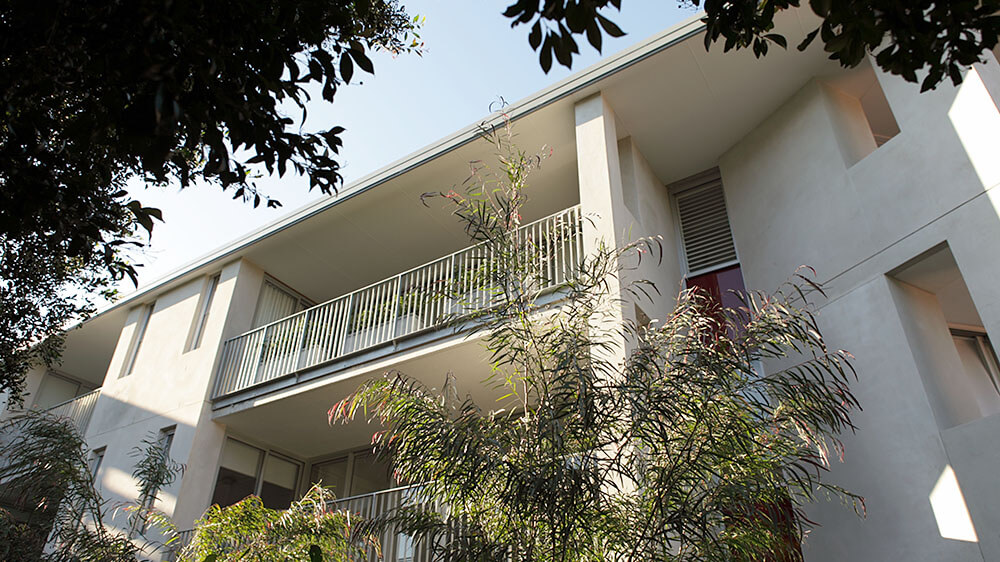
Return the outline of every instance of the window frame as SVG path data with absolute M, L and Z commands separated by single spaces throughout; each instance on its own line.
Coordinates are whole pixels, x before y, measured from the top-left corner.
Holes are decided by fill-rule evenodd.
M 90 453 L 90 457 L 88 460 L 88 469 L 96 487 L 99 481 L 98 476 L 107 452 L 107 446 L 102 446 L 97 448 L 92 449 Z
M 220 283 L 221 283 L 221 272 L 212 275 L 206 276 L 200 293 L 198 305 L 192 324 L 188 339 L 185 346 L 185 352 L 196 350 L 201 346 L 205 328 L 210 315 L 212 305 Z
M 50 377 L 60 379 L 70 383 L 76 383 L 77 387 L 74 397 L 69 399 L 70 401 L 98 388 L 92 384 L 52 368 L 48 368 L 42 376 L 38 387 L 35 391 L 31 401 L 31 408 L 41 409 L 38 405 L 37 400 L 41 395 Z M 49 408 L 66 402 L 64 401 L 50 406 Z
M 156 301 L 139 305 L 139 317 L 136 321 L 136 325 L 133 331 L 129 346 L 127 355 L 120 374 L 118 378 L 124 378 L 133 374 L 138 354 L 144 340 L 153 311 L 154 312 Z
M 316 306 L 316 303 L 298 291 L 269 274 L 265 273 L 257 294 L 254 311 L 251 321 L 252 329 L 258 329 L 282 320 L 283 318 L 276 319 L 266 323 L 257 324 L 259 316 L 262 294 L 266 285 L 270 284 L 279 290 L 284 292 L 290 296 L 296 298 L 301 309 L 293 315 Z
M 308 464 L 304 480 L 306 486 L 312 486 L 313 482 L 311 476 L 312 470 L 315 465 L 335 461 L 346 458 L 348 462 L 344 483 L 345 493 L 342 497 L 338 497 L 338 501 L 366 494 L 358 494 L 354 493 L 354 474 L 357 456 L 368 454 L 375 456 L 372 448 L 367 446 L 342 451 L 314 458 Z M 401 485 L 397 482 L 390 481 L 390 487 L 385 489 L 392 489 Z
M 948 323 L 948 328 L 952 338 L 959 337 L 963 337 L 973 339 L 976 343 L 976 350 L 985 369 L 996 392 L 1000 395 L 1000 360 L 986 330 L 978 326 L 962 325 L 952 323 Z
M 215 479 L 210 500 L 214 500 L 220 472 L 222 466 L 225 444 L 230 439 L 243 445 L 251 447 L 261 452 L 254 474 L 254 485 L 252 494 L 259 498 L 263 484 L 264 469 L 269 455 L 294 464 L 299 468 L 293 492 L 293 497 L 297 498 L 301 496 L 303 492 L 303 482 L 309 478 L 305 475 L 308 463 L 284 451 L 274 449 L 256 441 L 242 436 L 227 433 L 223 441 L 223 445 L 220 449 L 215 471 Z

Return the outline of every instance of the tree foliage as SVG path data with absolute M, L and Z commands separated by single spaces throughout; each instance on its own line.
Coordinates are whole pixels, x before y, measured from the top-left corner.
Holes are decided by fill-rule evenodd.
M 922 90 L 932 89 L 948 77 L 957 85 L 962 81 L 962 70 L 976 62 L 981 62 L 986 52 L 996 46 L 1000 32 L 1000 0 L 907 0 L 808 0 L 808 6 L 823 21 L 797 46 L 802 51 L 818 37 L 831 58 L 846 67 L 855 67 L 871 52 L 880 68 L 914 82 L 921 81 Z M 608 7 L 621 8 L 622 0 L 516 0 L 503 14 L 512 20 L 512 26 L 530 25 L 529 44 L 539 52 L 540 65 L 547 73 L 554 59 L 568 68 L 579 49 L 575 37 L 583 36 L 600 52 L 604 33 L 616 38 L 625 34 L 606 14 Z M 801 0 L 735 0 L 678 0 L 679 5 L 705 9 L 705 47 L 721 41 L 724 50 L 750 48 L 757 57 L 766 55 L 771 44 L 786 48 L 788 39 L 773 30 L 776 13 L 801 6 Z
M 178 560 L 194 562 L 226 562 L 233 561 L 284 562 L 288 560 L 310 560 L 334 562 L 360 559 L 367 539 L 352 532 L 351 514 L 333 507 L 335 498 L 332 492 L 315 483 L 307 493 L 284 510 L 267 509 L 258 496 L 249 496 L 233 505 L 225 507 L 213 505 L 196 524 L 191 543 L 181 550 Z
M 740 310 L 723 310 L 698 291 L 682 291 L 671 314 L 658 323 L 640 327 L 618 315 L 654 293 L 650 283 L 635 278 L 635 261 L 659 254 L 656 240 L 641 240 L 622 248 L 600 247 L 582 261 L 575 277 L 557 292 L 558 306 L 545 306 L 538 301 L 546 272 L 539 270 L 552 240 L 533 238 L 518 229 L 530 171 L 542 161 L 511 146 L 509 128 L 490 135 L 498 150 L 500 166 L 496 174 L 477 164 L 468 195 L 446 194 L 473 240 L 485 244 L 491 257 L 480 269 L 482 286 L 492 289 L 491 307 L 470 316 L 484 332 L 492 375 L 487 383 L 504 396 L 493 406 L 460 398 L 459 381 L 471 379 L 459 366 L 437 390 L 397 373 L 370 381 L 330 410 L 331 421 L 347 422 L 361 416 L 384 428 L 372 437 L 377 453 L 392 461 L 396 475 L 402 482 L 423 483 L 423 499 L 362 525 L 368 529 L 401 529 L 432 546 L 441 560 L 800 560 L 798 545 L 812 525 L 802 512 L 805 506 L 829 495 L 861 510 L 861 498 L 822 479 L 840 445 L 835 435 L 853 429 L 850 415 L 859 406 L 848 386 L 854 375 L 847 353 L 826 347 L 810 299 L 822 295 L 820 287 L 801 274 L 775 293 L 749 292 Z M 624 282 L 624 294 L 611 292 L 614 279 Z M 447 504 L 443 513 L 425 506 Z
M 27 349 L 92 311 L 92 300 L 77 298 L 111 286 L 116 279 L 137 275 L 127 249 L 138 247 L 161 213 L 131 199 L 123 188 L 132 177 L 157 185 L 173 181 L 185 187 L 197 179 L 231 189 L 234 197 L 275 207 L 280 203 L 255 189 L 253 169 L 284 175 L 289 170 L 308 176 L 310 186 L 330 194 L 341 180 L 336 154 L 341 145 L 341 126 L 311 132 L 293 119 L 297 112 L 303 122 L 310 93 L 330 102 L 340 86 L 357 80 L 357 71 L 374 72 L 368 53 L 375 47 L 398 51 L 419 49 L 414 22 L 394 0 L 269 2 L 254 0 L 223 2 L 120 0 L 94 3 L 65 0 L 44 3 L 15 0 L 0 6 L 0 249 L 0 340 L 0 390 L 10 390 L 16 403 L 27 364 L 42 357 Z
M 147 436 L 129 453 L 136 461 L 132 476 L 138 488 L 135 500 L 112 504 L 105 500 L 95 484 L 86 445 L 72 420 L 29 409 L 0 423 L 0 501 L 14 509 L 0 509 L 0 560 L 15 562 L 42 560 L 48 562 L 130 562 L 168 554 L 178 560 L 195 562 L 240 560 L 269 561 L 303 560 L 335 562 L 358 559 L 366 547 L 378 545 L 361 531 L 352 532 L 352 515 L 334 507 L 334 495 L 318 484 L 284 510 L 265 509 L 259 497 L 251 496 L 229 507 L 211 506 L 191 531 L 188 544 L 182 544 L 181 536 L 169 517 L 155 507 L 159 492 L 174 482 L 185 467 L 171 459 L 166 443 L 156 435 Z
M 0 508 L 0 536 L 16 536 L 20 541 L 0 544 L 0 554 L 5 561 L 34 560 L 78 562 L 131 561 L 162 548 L 164 543 L 147 539 L 134 540 L 131 534 L 121 533 L 106 524 L 123 505 L 113 506 L 103 499 L 96 487 L 89 461 L 89 450 L 72 420 L 29 409 L 0 423 L 0 478 L 9 502 L 18 508 L 19 516 Z M 148 481 L 140 480 L 140 502 L 126 507 L 140 520 L 165 524 L 168 535 L 173 532 L 168 520 L 155 510 L 149 497 L 155 497 L 160 485 L 171 482 L 180 469 L 155 440 L 147 439 L 142 448 L 137 448 L 140 457 L 136 475 L 153 477 Z

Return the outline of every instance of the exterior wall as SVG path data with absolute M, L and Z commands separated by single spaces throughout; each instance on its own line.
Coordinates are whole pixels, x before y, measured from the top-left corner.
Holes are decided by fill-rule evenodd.
M 860 381 L 853 386 L 865 410 L 857 415 L 858 434 L 845 436 L 846 463 L 834 465 L 829 480 L 867 497 L 868 518 L 863 521 L 836 503 L 818 504 L 811 514 L 821 525 L 806 541 L 807 560 L 993 560 L 1000 559 L 998 500 L 995 451 L 1000 450 L 1000 415 L 969 421 L 962 403 L 943 404 L 933 382 L 955 367 L 954 346 L 943 345 L 946 333 L 934 333 L 930 326 L 941 321 L 933 299 L 886 276 L 894 269 L 945 241 L 951 249 L 985 327 L 996 342 L 1000 336 L 1000 288 L 997 284 L 1000 229 L 994 187 L 1000 179 L 996 155 L 1000 144 L 1000 114 L 990 92 L 996 77 L 996 65 L 971 71 L 959 89 L 945 85 L 925 94 L 895 76 L 877 75 L 902 132 L 877 149 L 862 145 L 863 114 L 849 96 L 815 79 L 719 159 L 732 226 L 748 288 L 774 289 L 801 264 L 815 266 L 831 297 L 822 306 L 820 320 L 831 345 L 855 354 Z M 931 494 L 952 467 L 978 533 L 978 541 L 944 538 L 931 505 Z M 943 410 L 952 413 L 952 418 L 941 420 Z
M 1000 342 L 1000 244 L 1000 189 L 1000 112 L 995 101 L 1000 95 L 1000 66 L 995 64 L 970 71 L 964 84 L 918 95 L 916 86 L 882 73 L 877 76 L 900 127 L 900 134 L 876 149 L 860 101 L 831 84 L 813 79 L 718 160 L 743 275 L 749 289 L 775 289 L 801 265 L 813 265 L 830 292 L 819 317 L 830 344 L 853 352 L 860 377 L 855 389 L 865 410 L 857 415 L 858 433 L 843 436 L 847 451 L 846 463 L 834 465 L 829 480 L 867 497 L 866 521 L 837 504 L 817 504 L 810 515 L 823 526 L 807 538 L 808 560 L 1000 560 L 1000 490 L 994 479 L 1000 460 L 1000 416 L 973 416 L 971 403 L 953 395 L 948 372 L 960 366 L 934 296 L 890 277 L 893 271 L 929 249 L 948 243 L 987 331 Z M 107 449 L 97 482 L 110 502 L 136 499 L 130 451 L 149 435 L 176 425 L 171 457 L 187 466 L 183 478 L 160 494 L 159 506 L 186 530 L 210 504 L 226 427 L 212 420 L 211 386 L 222 342 L 249 329 L 265 272 L 246 260 L 224 265 L 199 348 L 186 351 L 207 277 L 172 290 L 157 298 L 131 375 L 121 376 L 141 313 L 134 307 L 120 338 L 87 432 L 89 446 Z M 593 251 L 601 241 L 620 245 L 648 235 L 662 237 L 663 260 L 647 259 L 625 278 L 653 280 L 661 294 L 643 311 L 653 319 L 667 314 L 682 280 L 677 230 L 667 190 L 653 172 L 638 144 L 620 127 L 607 100 L 599 94 L 577 102 L 574 113 L 580 202 L 587 217 L 585 247 Z M 952 470 L 978 534 L 974 541 L 942 537 L 940 514 L 935 513 L 931 496 Z M 612 321 L 635 318 L 634 310 L 612 310 Z M 43 371 L 30 374 L 27 391 L 36 392 Z
M 625 210 L 627 225 L 622 225 L 630 239 L 652 238 L 658 246 L 651 248 L 651 254 L 644 254 L 632 274 L 634 279 L 649 280 L 655 287 L 655 291 L 650 291 L 651 302 L 641 301 L 639 305 L 649 317 L 654 319 L 666 317 L 672 309 L 681 286 L 683 276 L 679 251 L 680 245 L 677 226 L 668 192 L 652 170 L 637 144 L 629 137 L 618 141 L 618 149 L 621 168 Z
M 139 491 L 131 475 L 136 459 L 129 454 L 144 438 L 155 437 L 160 430 L 173 426 L 176 430 L 170 452 L 172 459 L 185 465 L 184 476 L 159 493 L 157 507 L 173 516 L 180 529 L 186 529 L 208 506 L 225 429 L 211 420 L 210 389 L 221 341 L 248 328 L 263 274 L 252 264 L 242 261 L 223 266 L 198 348 L 186 350 L 193 324 L 197 318 L 208 277 L 191 282 L 160 296 L 156 301 L 130 375 L 121 376 L 140 316 L 140 305 L 133 309 L 121 334 L 86 435 L 87 443 L 93 449 L 105 447 L 105 455 L 97 480 L 104 497 L 113 504 L 118 501 L 134 501 Z M 116 526 L 125 527 L 124 517 L 113 521 Z
M 663 256 L 645 254 L 640 262 L 632 261 L 621 277 L 624 282 L 647 280 L 653 283 L 662 296 L 656 297 L 651 290 L 652 302 L 639 302 L 650 318 L 663 317 L 671 308 L 680 285 L 681 275 L 674 222 L 667 190 L 653 172 L 637 144 L 625 132 L 618 129 L 613 109 L 601 95 L 596 95 L 576 103 L 576 137 L 578 172 L 581 208 L 584 214 L 584 249 L 590 254 L 602 243 L 619 247 L 645 237 L 657 237 L 662 244 Z M 620 310 L 620 318 L 635 320 L 635 310 Z

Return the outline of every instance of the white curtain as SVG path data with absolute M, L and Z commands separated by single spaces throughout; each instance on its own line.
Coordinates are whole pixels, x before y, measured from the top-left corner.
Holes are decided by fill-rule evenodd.
M 298 297 L 270 282 L 265 280 L 259 297 L 253 321 L 253 329 L 268 324 L 299 312 L 305 307 Z

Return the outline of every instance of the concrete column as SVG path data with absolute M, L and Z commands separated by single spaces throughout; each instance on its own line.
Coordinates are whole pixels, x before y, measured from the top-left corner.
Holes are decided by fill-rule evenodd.
M 581 210 L 584 217 L 583 230 L 585 255 L 591 256 L 603 248 L 612 249 L 624 245 L 630 221 L 622 192 L 622 182 L 615 117 L 613 110 L 603 95 L 597 94 L 577 103 L 575 107 L 575 129 Z M 608 281 L 609 293 L 604 314 L 592 320 L 596 333 L 603 332 L 600 337 L 616 339 L 615 351 L 603 359 L 619 365 L 627 354 L 627 343 L 618 334 L 617 328 L 626 320 L 634 320 L 634 311 L 620 302 L 623 283 L 628 281 L 619 277 Z
M 577 103 L 575 108 L 576 126 L 575 125 L 580 200 L 583 213 L 589 220 L 584 223 L 584 248 L 589 252 L 596 250 L 601 242 L 614 247 L 626 242 L 624 238 L 629 222 L 622 192 L 622 180 L 614 111 L 602 94 L 598 94 Z

